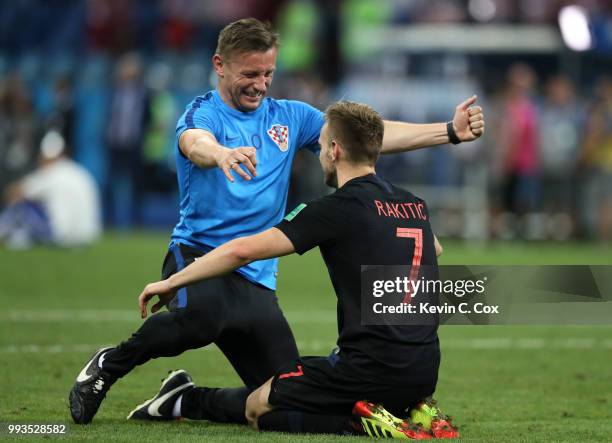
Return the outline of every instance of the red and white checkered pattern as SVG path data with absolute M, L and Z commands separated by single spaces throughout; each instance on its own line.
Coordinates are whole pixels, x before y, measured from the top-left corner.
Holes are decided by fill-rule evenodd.
M 289 140 L 288 127 L 279 125 L 273 125 L 267 132 L 270 137 L 275 143 L 281 151 L 287 151 L 289 144 Z

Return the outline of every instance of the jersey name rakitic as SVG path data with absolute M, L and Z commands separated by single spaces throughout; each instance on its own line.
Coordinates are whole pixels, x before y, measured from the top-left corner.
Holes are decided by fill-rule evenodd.
M 375 200 L 373 201 L 379 216 L 390 217 L 400 219 L 419 219 L 427 222 L 427 212 L 423 203 L 407 202 L 390 202 Z

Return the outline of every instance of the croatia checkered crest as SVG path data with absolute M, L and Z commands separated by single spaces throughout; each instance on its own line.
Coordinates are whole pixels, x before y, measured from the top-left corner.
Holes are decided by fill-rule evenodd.
M 288 127 L 280 125 L 273 125 L 267 132 L 270 137 L 279 148 L 282 152 L 287 151 L 289 144 L 289 140 Z

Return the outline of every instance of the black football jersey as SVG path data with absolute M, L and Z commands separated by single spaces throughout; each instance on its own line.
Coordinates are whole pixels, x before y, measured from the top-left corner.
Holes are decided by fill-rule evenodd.
M 356 371 L 368 376 L 375 375 L 390 378 L 389 382 L 405 381 L 431 383 L 432 366 L 437 369 L 439 362 L 439 349 L 436 324 L 426 325 L 362 325 L 361 310 L 361 265 L 409 265 L 426 266 L 437 270 L 437 262 L 427 206 L 424 201 L 374 174 L 351 179 L 334 193 L 300 206 L 277 226 L 290 240 L 299 255 L 319 245 L 337 296 L 337 309 L 340 357 L 353 365 Z

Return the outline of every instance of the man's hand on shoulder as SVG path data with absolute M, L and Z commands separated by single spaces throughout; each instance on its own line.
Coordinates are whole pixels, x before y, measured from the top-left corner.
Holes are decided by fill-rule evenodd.
M 453 127 L 458 138 L 462 141 L 472 141 L 478 138 L 484 134 L 485 127 L 484 115 L 481 106 L 473 106 L 477 99 L 476 94 L 461 103 L 456 108 L 452 123 L 453 121 Z

